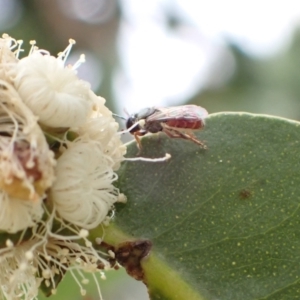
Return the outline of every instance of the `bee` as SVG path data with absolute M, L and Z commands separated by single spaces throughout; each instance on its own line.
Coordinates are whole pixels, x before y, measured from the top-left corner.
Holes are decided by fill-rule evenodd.
M 128 131 L 133 134 L 138 145 L 139 150 L 141 150 L 140 136 L 150 133 L 164 132 L 171 138 L 180 138 L 189 140 L 195 143 L 205 149 L 207 148 L 205 144 L 194 136 L 193 131 L 202 129 L 205 125 L 204 119 L 207 117 L 208 113 L 204 108 L 194 105 L 185 105 L 181 106 L 164 108 L 155 108 L 157 107 L 146 108 L 137 113 L 132 115 L 127 119 L 126 126 Z

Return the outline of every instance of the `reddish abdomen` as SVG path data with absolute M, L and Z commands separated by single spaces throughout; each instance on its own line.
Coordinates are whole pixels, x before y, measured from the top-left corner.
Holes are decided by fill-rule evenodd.
M 203 120 L 191 121 L 186 120 L 182 119 L 184 120 L 169 120 L 164 123 L 167 125 L 167 126 L 176 128 L 181 129 L 179 128 L 186 129 L 200 129 L 205 126 Z

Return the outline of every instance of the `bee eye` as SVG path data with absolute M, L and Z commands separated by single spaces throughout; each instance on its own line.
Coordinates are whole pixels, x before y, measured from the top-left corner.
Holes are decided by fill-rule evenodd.
M 128 129 L 133 126 L 136 122 L 136 118 L 132 117 L 129 117 L 126 123 L 126 128 Z M 137 124 L 136 123 L 136 127 L 132 128 L 130 131 L 130 133 L 133 133 L 140 130 L 140 126 Z

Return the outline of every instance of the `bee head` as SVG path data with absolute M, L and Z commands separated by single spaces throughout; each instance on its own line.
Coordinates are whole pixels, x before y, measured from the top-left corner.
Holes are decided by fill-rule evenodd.
M 135 126 L 129 131 L 132 135 L 135 132 L 140 130 L 141 129 L 139 125 L 138 120 L 135 115 L 133 115 L 129 117 L 126 122 L 126 127 L 127 129 L 131 128 L 135 123 L 137 125 Z

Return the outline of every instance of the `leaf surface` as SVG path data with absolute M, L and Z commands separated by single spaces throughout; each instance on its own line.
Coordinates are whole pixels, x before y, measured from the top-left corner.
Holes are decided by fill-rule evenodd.
M 142 139 L 143 150 L 141 156 L 154 158 L 161 157 L 168 153 L 172 155 L 170 160 L 162 163 L 140 162 L 124 162 L 119 172 L 118 188 L 129 198 L 126 205 L 118 204 L 115 224 L 108 229 L 106 238 L 108 242 L 116 244 L 125 240 L 135 240 L 148 239 L 154 244 L 149 258 L 144 259 L 145 280 L 148 286 L 151 299 L 220 299 L 224 300 L 281 299 L 294 299 L 297 294 L 300 298 L 300 213 L 299 209 L 300 197 L 300 123 L 288 120 L 264 115 L 255 115 L 243 113 L 221 113 L 208 116 L 204 130 L 195 135 L 207 144 L 208 150 L 202 149 L 191 141 L 170 138 L 160 133 Z M 137 150 L 135 142 L 128 147 L 128 157 L 135 157 Z

